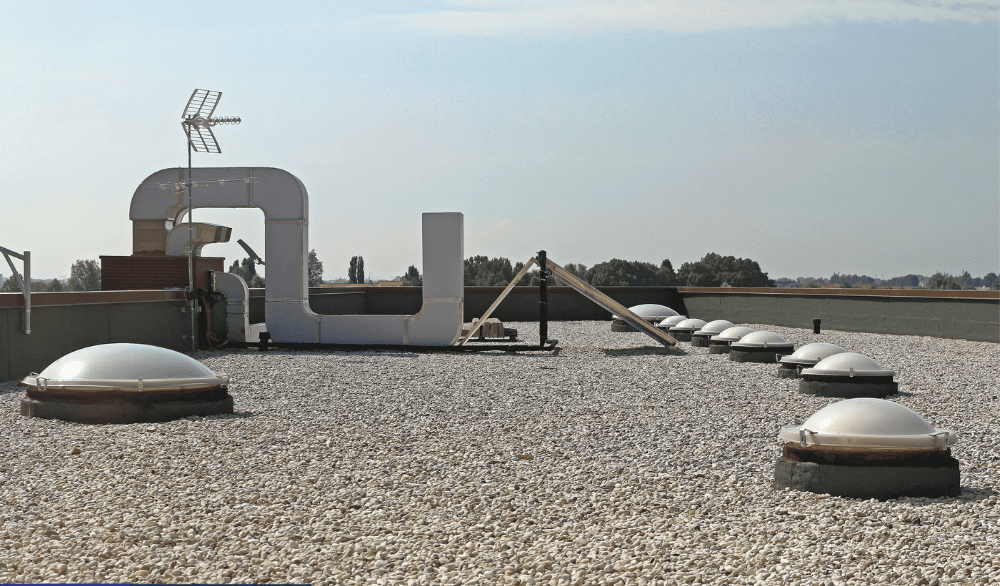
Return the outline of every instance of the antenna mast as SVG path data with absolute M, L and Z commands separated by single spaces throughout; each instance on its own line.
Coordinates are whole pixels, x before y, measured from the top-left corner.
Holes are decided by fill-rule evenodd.
M 188 155 L 188 171 L 186 184 L 188 195 L 188 203 L 187 210 L 189 229 L 188 260 L 189 285 L 187 292 L 191 314 L 191 351 L 193 356 L 197 349 L 197 297 L 195 293 L 193 263 L 194 256 L 192 208 L 192 151 L 222 154 L 221 150 L 210 127 L 220 124 L 239 124 L 242 120 L 238 117 L 227 117 L 211 118 L 221 97 L 221 92 L 201 89 L 196 89 L 192 94 L 182 114 L 182 126 L 187 137 Z

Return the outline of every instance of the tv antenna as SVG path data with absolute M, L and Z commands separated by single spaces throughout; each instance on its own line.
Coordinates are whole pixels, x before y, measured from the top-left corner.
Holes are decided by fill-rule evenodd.
M 187 295 L 191 312 L 191 333 L 192 355 L 197 351 L 197 340 L 196 295 L 194 291 L 194 281 L 193 260 L 194 256 L 192 208 L 192 151 L 222 154 L 211 127 L 221 124 L 239 124 L 242 120 L 238 117 L 211 117 L 221 98 L 221 92 L 201 89 L 195 89 L 182 113 L 182 126 L 187 137 L 188 153 L 188 171 L 186 185 L 188 193 L 188 203 L 187 210 L 189 229 L 188 265 L 189 283 Z

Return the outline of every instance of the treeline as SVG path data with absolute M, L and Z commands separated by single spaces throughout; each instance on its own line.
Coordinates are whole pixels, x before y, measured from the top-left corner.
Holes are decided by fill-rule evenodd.
M 890 287 L 894 288 L 909 287 L 922 287 L 921 283 L 925 283 L 928 289 L 951 289 L 956 290 L 986 288 L 1000 289 L 1000 281 L 996 273 L 989 273 L 983 277 L 973 277 L 966 271 L 960 276 L 954 276 L 947 273 L 936 273 L 929 278 L 922 275 L 911 274 L 887 279 L 881 279 L 863 275 L 835 273 L 829 278 L 799 277 L 795 279 L 782 278 L 776 279 L 776 286 L 786 288 L 814 288 L 839 286 L 843 288 L 858 287 Z
M 249 288 L 265 288 L 266 280 L 256 272 L 255 261 L 250 258 L 245 258 L 241 260 L 235 260 L 227 272 L 241 277 L 247 284 Z M 308 287 L 315 287 L 322 283 L 323 263 L 318 258 L 315 249 L 309 251 L 308 262 Z M 351 271 L 357 271 L 357 257 L 353 257 L 351 263 Z M 363 278 L 363 259 L 360 271 Z
M 756 261 L 709 253 L 699 261 L 684 263 L 675 271 L 669 259 L 664 259 L 658 266 L 650 262 L 614 259 L 588 267 L 582 264 L 572 263 L 566 264 L 564 268 L 593 286 L 677 286 L 710 287 L 728 286 L 735 287 L 775 287 L 774 283 L 760 267 Z M 506 258 L 489 258 L 485 256 L 476 256 L 465 260 L 464 269 L 464 282 L 466 286 L 506 286 L 525 265 L 521 261 L 513 264 Z M 537 269 L 532 269 L 519 280 L 518 286 L 538 285 L 539 281 Z M 563 285 L 556 277 L 553 284 Z
M 1000 289 L 1000 282 L 996 273 L 989 273 L 983 277 L 979 278 L 973 278 L 966 270 L 962 275 L 957 277 L 946 273 L 935 273 L 930 279 L 928 283 L 928 288 L 935 289 L 961 290 L 966 289 L 977 289 L 983 287 L 995 289 Z
M 65 284 L 54 278 L 49 281 L 32 279 L 30 286 L 31 292 L 93 291 L 101 291 L 101 274 L 99 262 L 95 260 L 77 260 L 71 267 L 70 275 Z M 23 291 L 18 280 L 23 281 L 23 275 L 16 272 L 14 276 L 7 279 L 0 288 L 2 293 Z

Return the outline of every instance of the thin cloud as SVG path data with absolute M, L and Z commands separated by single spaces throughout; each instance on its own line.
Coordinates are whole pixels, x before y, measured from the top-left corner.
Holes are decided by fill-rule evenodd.
M 456 0 L 450 3 L 455 9 L 421 13 L 391 15 L 389 18 L 415 29 L 438 34 L 488 36 L 542 36 L 583 35 L 635 31 L 655 31 L 689 33 L 752 28 L 777 28 L 841 21 L 868 22 L 960 22 L 972 24 L 999 20 L 1000 6 L 996 0 L 974 0 L 965 2 L 885 0 L 711 0 L 697 2 L 686 0 L 659 0 L 612 2 L 603 1 L 575 2 L 564 0 Z

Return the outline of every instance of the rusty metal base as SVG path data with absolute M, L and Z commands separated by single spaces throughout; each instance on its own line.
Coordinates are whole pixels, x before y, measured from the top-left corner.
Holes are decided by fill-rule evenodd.
M 711 342 L 709 346 L 709 354 L 728 354 L 730 351 L 730 343 L 721 343 Z
M 778 378 L 800 378 L 797 368 L 787 368 L 783 366 L 778 370 Z
M 878 449 L 858 450 L 802 448 L 791 442 L 784 446 L 782 457 L 776 461 L 774 489 L 788 488 L 851 498 L 867 498 L 887 499 L 909 496 L 934 497 L 957 496 L 961 493 L 959 462 L 951 456 L 950 450 L 923 451 Z
M 691 342 L 692 338 L 692 331 L 684 332 L 668 331 L 667 333 L 676 340 L 680 342 Z
M 692 335 L 690 342 L 693 347 L 710 347 L 710 336 L 696 336 Z
M 85 401 L 78 397 L 56 396 L 50 393 L 29 390 L 27 396 L 21 401 L 20 412 L 25 416 L 93 424 L 121 424 L 147 422 L 162 422 L 195 415 L 200 416 L 229 413 L 233 413 L 234 405 L 233 399 L 224 388 L 194 393 L 153 394 L 121 393 L 110 396 L 106 393 Z
M 799 383 L 799 393 L 825 397 L 852 398 L 882 398 L 898 393 L 898 383 L 891 381 L 883 382 L 887 377 L 831 377 L 831 380 L 813 380 L 803 377 Z
M 774 347 L 764 348 L 740 348 L 730 347 L 729 353 L 729 360 L 739 362 L 774 363 L 778 361 L 778 354 L 784 355 L 788 353 L 789 348 Z

